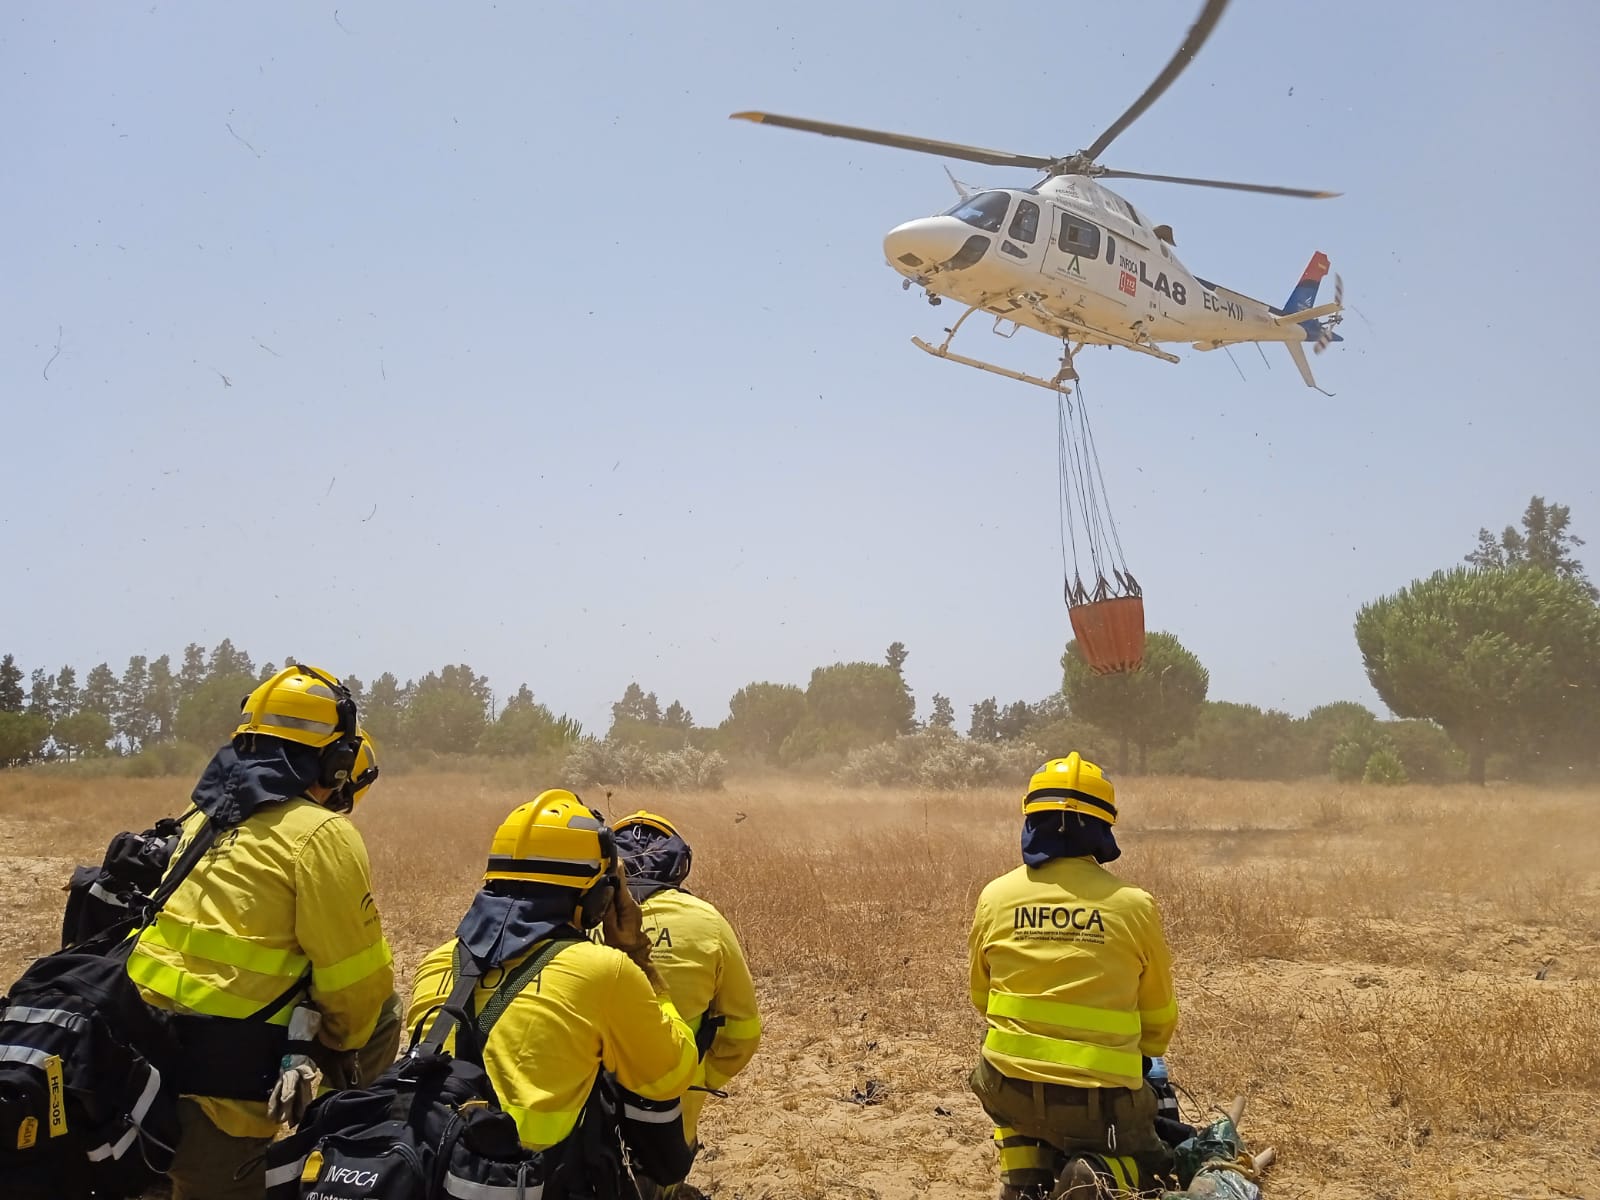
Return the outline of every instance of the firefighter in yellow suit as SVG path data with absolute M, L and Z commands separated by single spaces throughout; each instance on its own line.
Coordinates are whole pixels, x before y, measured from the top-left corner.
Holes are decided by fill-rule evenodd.
M 680 1012 L 694 1031 L 701 1060 L 689 1092 L 683 1098 L 685 1136 L 697 1147 L 698 1119 L 708 1091 L 719 1090 L 749 1064 L 759 1045 L 762 1030 L 752 977 L 737 936 L 728 921 L 713 905 L 683 887 L 692 865 L 692 849 L 668 818 L 641 809 L 615 822 L 618 850 L 626 867 L 627 885 L 642 909 L 645 935 L 651 941 L 653 958 Z
M 1117 816 L 1114 787 L 1097 766 L 1075 753 L 1046 763 L 1033 775 L 1023 800 L 1022 865 L 989 883 L 979 896 L 970 934 L 970 999 L 987 1021 L 987 1035 L 969 1083 L 995 1125 L 1004 1200 L 1053 1195 L 1092 1198 L 1101 1184 L 1128 1192 L 1149 1188 L 1170 1168 L 1170 1153 L 1156 1132 L 1157 1097 L 1144 1078 L 1144 1058 L 1164 1055 L 1178 1021 L 1170 958 L 1157 905 L 1149 894 L 1120 880 L 1101 865 L 1120 856 L 1112 830 Z
M 621 1134 L 636 1162 L 676 1182 L 686 1174 L 691 1160 L 682 1130 L 681 1098 L 696 1070 L 694 1035 L 677 1010 L 652 960 L 638 907 L 623 884 L 612 830 L 570 790 L 549 790 L 510 813 L 494 837 L 482 886 L 452 939 L 430 953 L 417 969 L 407 1021 L 415 1039 L 424 1037 L 455 985 L 456 974 L 469 955 L 482 978 L 473 995 L 472 1012 L 483 1013 L 490 998 L 531 956 L 554 951 L 530 979 L 522 980 L 494 1023 L 482 1048 L 483 1064 L 503 1108 L 516 1119 L 521 1145 L 570 1163 L 581 1173 L 605 1168 L 584 1158 L 587 1139 L 572 1136 L 582 1114 L 614 1080 Z M 590 941 L 586 931 L 599 927 L 607 944 Z M 444 1046 L 454 1052 L 453 1031 Z
M 295 1124 L 320 1083 L 348 1087 L 356 1076 L 374 1076 L 395 1058 L 401 1029 L 389 946 L 373 899 L 368 858 L 362 838 L 348 817 L 377 779 L 376 748 L 358 724 L 356 703 L 339 681 L 313 668 L 290 665 L 257 687 L 245 701 L 234 738 L 213 757 L 192 795 L 198 811 L 187 819 L 169 871 L 210 818 L 222 831 L 131 948 L 126 969 L 147 1003 L 169 1011 L 186 1056 L 179 1084 L 180 1142 L 170 1172 L 174 1200 L 242 1200 L 265 1193 L 262 1152 L 283 1123 Z

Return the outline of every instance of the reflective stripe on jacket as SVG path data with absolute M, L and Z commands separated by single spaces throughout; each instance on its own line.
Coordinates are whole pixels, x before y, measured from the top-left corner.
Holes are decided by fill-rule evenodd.
M 141 933 L 128 958 L 128 972 L 147 1002 L 161 1008 L 214 1017 L 245 1018 L 273 1001 L 309 969 L 311 1001 L 322 1011 L 321 1040 L 337 1051 L 361 1047 L 371 1035 L 383 1003 L 394 990 L 392 958 L 372 895 L 368 859 L 361 837 L 349 820 L 302 797 L 263 808 L 232 829 L 225 830 L 168 902 L 155 923 Z M 197 1097 L 204 1112 L 221 1131 L 237 1137 L 272 1137 L 278 1126 L 266 1117 L 265 1102 Z M 188 821 L 172 862 L 176 863 L 203 822 L 198 814 Z M 288 1024 L 292 1002 L 273 1018 L 274 1024 Z
M 620 951 L 580 940 L 562 950 L 511 1000 L 489 1033 L 483 1063 L 504 1109 L 515 1117 L 524 1147 L 542 1150 L 562 1140 L 572 1129 L 603 1065 L 624 1089 L 650 1100 L 673 1100 L 683 1095 L 697 1068 L 693 1034 L 668 997 L 656 997 L 644 973 Z M 416 971 L 407 1027 L 425 1035 L 454 985 L 454 939 L 430 953 Z M 525 955 L 486 973 L 474 994 L 475 1011 L 481 1013 L 494 988 Z M 445 1039 L 445 1049 L 454 1051 L 454 1032 Z
M 970 998 L 989 1023 L 982 1053 L 998 1070 L 1009 1077 L 1078 1086 L 1142 1087 L 1142 1055 L 1164 1055 L 1178 1019 L 1169 954 L 1158 908 L 1149 893 L 1122 882 L 1090 858 L 1054 859 L 1036 868 L 1020 867 L 988 884 L 979 897 L 970 934 Z

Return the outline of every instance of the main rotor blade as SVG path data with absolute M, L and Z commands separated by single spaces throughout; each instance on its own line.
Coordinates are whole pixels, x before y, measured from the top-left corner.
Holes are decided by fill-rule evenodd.
M 1206 41 L 1226 8 L 1229 0 L 1207 0 L 1205 7 L 1191 28 L 1177 51 L 1161 73 L 1139 98 L 1083 154 L 1091 163 L 1165 91 L 1180 74 Z
M 1224 181 L 1143 173 L 1108 169 L 1096 171 L 1096 177 L 1132 179 L 1208 187 L 1285 196 L 1310 199 L 1333 198 L 1343 194 L 1338 192 L 1302 189 Z
M 730 119 L 740 119 L 764 124 L 971 161 L 996 166 L 1013 166 L 1049 170 L 1055 160 L 1049 157 L 1025 155 L 869 129 L 760 112 L 739 112 L 730 115 Z

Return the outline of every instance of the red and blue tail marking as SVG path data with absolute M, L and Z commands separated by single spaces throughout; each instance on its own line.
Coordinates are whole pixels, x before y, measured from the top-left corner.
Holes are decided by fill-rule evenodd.
M 1313 307 L 1322 281 L 1330 269 L 1330 260 L 1324 252 L 1316 251 L 1312 257 L 1282 309 L 1274 310 L 1279 315 L 1290 314 Z M 1325 335 L 1320 321 L 1308 320 L 1300 323 L 1308 341 L 1317 341 Z M 1331 341 L 1343 341 L 1340 335 L 1332 333 Z

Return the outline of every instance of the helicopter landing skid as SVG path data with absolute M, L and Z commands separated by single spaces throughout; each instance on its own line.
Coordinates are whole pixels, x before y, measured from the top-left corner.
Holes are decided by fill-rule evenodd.
M 1065 395 L 1070 395 L 1069 380 L 1059 379 L 1055 382 L 951 352 L 946 344 L 936 347 L 917 337 L 912 337 L 912 343 L 931 355 L 1016 380 L 1036 385 L 1047 390 Z
M 914 345 L 933 356 L 945 359 L 1018 381 L 1032 384 L 1061 395 L 1071 395 L 1069 383 L 1079 377 L 1072 366 L 1072 353 L 1069 344 L 1064 345 L 1061 369 L 1053 380 L 1049 380 L 951 352 L 948 347 L 965 320 L 981 308 L 974 306 L 968 308 L 946 331 L 947 336 L 937 348 L 915 335 L 911 340 Z

